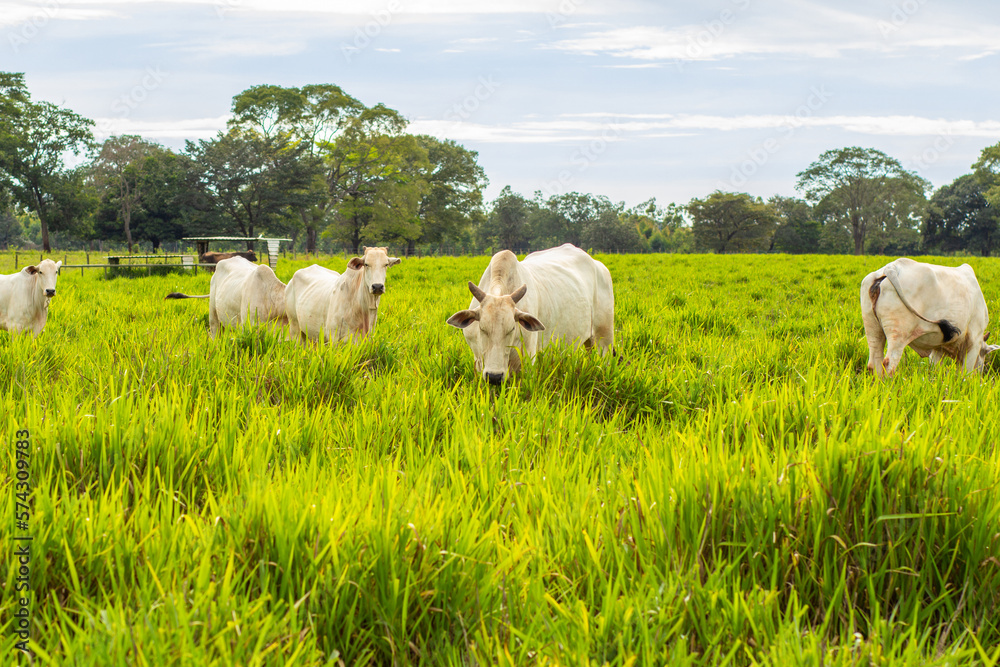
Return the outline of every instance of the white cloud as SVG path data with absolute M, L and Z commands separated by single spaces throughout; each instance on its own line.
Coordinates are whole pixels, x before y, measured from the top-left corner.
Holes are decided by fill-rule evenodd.
M 840 57 L 850 52 L 892 53 L 915 49 L 934 50 L 949 49 L 967 53 L 966 57 L 978 57 L 1000 52 L 1000 27 L 977 18 L 951 16 L 943 7 L 934 11 L 924 6 L 908 14 L 895 5 L 890 9 L 870 8 L 870 14 L 859 14 L 795 0 L 783 0 L 784 10 L 761 15 L 734 8 L 727 9 L 701 23 L 678 26 L 638 25 L 586 32 L 576 37 L 553 41 L 543 48 L 567 52 L 648 61 L 710 61 L 746 56 L 780 56 L 822 58 Z
M 71 7 L 59 2 L 33 2 L 25 0 L 0 1 L 0 27 L 11 26 L 23 26 L 26 30 L 39 29 L 52 20 L 90 20 L 110 17 L 117 15 L 112 10 L 93 7 Z
M 563 127 L 573 126 L 579 129 L 595 129 L 611 123 L 625 132 L 642 132 L 659 129 L 678 129 L 712 131 L 730 131 L 764 129 L 778 129 L 788 127 L 834 128 L 864 134 L 887 136 L 935 136 L 941 134 L 952 136 L 993 137 L 1000 135 L 1000 121 L 993 120 L 979 121 L 897 115 L 877 116 L 865 115 L 805 116 L 767 114 L 731 116 L 686 114 L 628 114 L 586 113 L 582 114 L 564 114 L 562 118 L 579 118 L 608 119 L 603 123 L 596 120 L 562 123 Z
M 590 3 L 585 3 L 581 0 L 477 0 L 473 3 L 466 0 L 60 0 L 60 5 L 115 6 L 142 4 L 160 4 L 207 5 L 220 7 L 226 10 L 241 11 L 249 10 L 285 13 L 296 12 L 348 15 L 364 15 L 382 12 L 423 15 L 460 14 L 559 13 L 561 8 L 569 1 L 574 5 L 574 12 L 586 13 L 598 10 Z M 41 4 L 21 0 L 13 4 Z
M 180 51 L 191 52 L 202 56 L 243 58 L 248 57 L 289 56 L 303 52 L 307 48 L 307 43 L 303 41 L 271 41 L 263 39 L 232 39 L 230 40 L 214 40 L 200 43 L 181 45 L 176 45 Z
M 982 121 L 935 119 L 912 116 L 840 116 L 799 118 L 779 115 L 750 115 L 734 116 L 671 114 L 624 114 L 587 113 L 583 114 L 565 114 L 553 120 L 529 120 L 493 125 L 454 120 L 420 119 L 411 122 L 407 131 L 416 134 L 426 134 L 455 140 L 482 143 L 543 143 L 582 142 L 600 139 L 610 142 L 623 140 L 684 137 L 711 132 L 793 128 L 827 128 L 862 134 L 884 136 L 959 136 L 993 138 L 1000 135 L 1000 121 Z M 114 134 L 136 134 L 153 139 L 206 139 L 225 129 L 229 115 L 215 117 L 170 121 L 143 121 L 126 118 L 97 118 L 96 133 L 101 138 Z
M 217 132 L 225 130 L 230 115 L 208 118 L 188 119 L 161 121 L 145 121 L 119 117 L 95 118 L 95 134 L 99 138 L 105 138 L 112 135 L 130 134 L 139 135 L 149 139 L 207 139 L 215 136 Z

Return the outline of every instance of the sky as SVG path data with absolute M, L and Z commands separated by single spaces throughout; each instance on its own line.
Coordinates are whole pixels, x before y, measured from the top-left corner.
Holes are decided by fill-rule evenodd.
M 408 131 L 452 139 L 477 153 L 489 179 L 488 200 L 507 185 L 524 195 L 587 192 L 635 205 L 654 196 L 660 204 L 687 202 L 716 190 L 794 196 L 796 175 L 827 150 L 853 145 L 879 149 L 939 187 L 968 172 L 983 148 L 1000 142 L 1000 4 L 995 0 L 842 0 L 718 0 L 694 2 L 567 0 L 163 0 L 0 0 L 0 71 L 24 72 L 33 99 L 55 102 L 95 120 L 98 139 L 117 133 L 137 134 L 179 150 L 186 140 L 208 139 L 225 127 L 233 95 L 255 84 L 335 83 L 366 105 L 385 103 L 410 120 Z

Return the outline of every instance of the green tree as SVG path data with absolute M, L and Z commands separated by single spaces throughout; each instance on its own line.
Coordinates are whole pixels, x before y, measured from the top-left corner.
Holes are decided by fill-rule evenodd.
M 234 96 L 232 104 L 233 117 L 229 126 L 255 130 L 266 138 L 288 137 L 304 145 L 309 156 L 321 161 L 316 164 L 322 168 L 325 159 L 336 151 L 336 140 L 343 132 L 365 109 L 364 105 L 333 84 L 312 84 L 300 88 L 269 85 L 254 86 Z M 319 167 L 309 183 L 309 203 L 296 208 L 306 235 L 306 251 L 316 253 L 318 236 L 333 208 L 341 201 L 339 189 L 332 184 L 339 174 Z M 337 163 L 335 159 L 325 161 L 332 169 Z
M 324 156 L 329 201 L 333 207 L 333 219 L 325 234 L 348 244 L 357 253 L 362 240 L 377 241 L 384 237 L 407 244 L 420 237 L 419 203 L 427 188 L 423 175 L 430 170 L 426 152 L 413 136 L 405 133 L 406 121 L 398 112 L 379 104 L 351 119 Z
M 941 187 L 933 195 L 928 206 L 921 231 L 924 247 L 929 250 L 944 252 L 972 251 L 990 257 L 1000 240 L 1000 225 L 994 209 L 986 199 L 983 184 L 975 174 L 966 174 L 956 179 L 950 184 Z
M 930 185 L 921 179 L 914 181 L 907 179 L 891 178 L 886 180 L 883 189 L 883 197 L 873 205 L 871 219 L 875 223 L 869 232 L 865 251 L 876 254 L 913 254 L 919 250 L 921 240 L 919 228 L 927 207 L 927 200 L 923 190 Z
M 160 148 L 157 144 L 147 141 L 136 135 L 121 135 L 109 137 L 100 148 L 91 166 L 98 187 L 103 198 L 114 203 L 118 218 L 124 226 L 124 233 L 129 253 L 133 253 L 132 221 L 133 215 L 141 209 L 146 189 L 150 184 L 145 175 L 150 164 L 148 159 Z
M 24 242 L 23 229 L 17 217 L 8 211 L 2 210 L 0 213 L 0 248 L 6 249 L 12 247 L 19 247 Z
M 190 224 L 191 212 L 185 204 L 189 183 L 189 175 L 194 167 L 189 157 L 158 146 L 147 159 L 143 175 L 143 197 L 142 206 L 135 219 L 135 238 L 151 242 L 155 251 L 164 242 L 177 241 L 187 235 L 186 227 Z
M 283 135 L 267 137 L 253 131 L 234 128 L 224 134 L 220 132 L 213 140 L 186 141 L 186 151 L 193 163 L 192 178 L 193 197 L 189 200 L 201 213 L 202 225 L 210 225 L 218 231 L 252 237 L 260 231 L 285 232 L 289 218 L 298 207 L 310 205 L 314 193 L 310 185 L 316 168 L 315 163 L 308 155 L 304 145 L 295 143 Z
M 533 207 L 532 203 L 519 194 L 513 192 L 509 185 L 503 188 L 501 192 L 492 203 L 490 211 L 479 231 L 481 245 L 491 247 L 496 251 L 507 249 L 517 252 L 528 248 L 530 241 L 528 221 Z
M 973 166 L 975 175 L 983 188 L 983 195 L 991 207 L 995 210 L 1000 210 L 1000 143 L 984 148 L 980 157 Z
M 878 226 L 885 216 L 884 200 L 905 191 L 925 191 L 930 184 L 915 174 L 904 169 L 897 160 L 876 149 L 849 147 L 825 152 L 805 170 L 798 174 L 796 188 L 803 193 L 808 201 L 818 203 L 824 200 L 843 211 L 843 216 L 849 223 L 854 243 L 854 251 L 857 256 L 863 254 L 868 230 Z
M 692 219 L 692 227 L 697 247 L 718 253 L 733 252 L 751 252 L 767 250 L 778 219 L 774 208 L 759 198 L 755 198 L 745 193 L 725 193 L 717 190 L 703 200 L 693 198 L 688 206 L 688 212 Z
M 488 183 L 484 170 L 477 162 L 478 153 L 466 149 L 452 140 L 439 140 L 433 137 L 422 135 L 416 137 L 417 143 L 426 152 L 429 169 L 423 176 L 426 186 L 419 202 L 418 214 L 421 224 L 421 242 L 438 243 L 458 239 L 465 230 L 481 222 L 483 218 L 483 190 Z M 409 252 L 413 250 L 411 241 Z
M 622 215 L 623 203 L 617 206 L 611 205 L 609 201 L 607 206 L 601 207 L 594 218 L 584 228 L 582 241 L 583 247 L 605 252 L 637 252 L 643 249 L 643 240 L 635 224 L 630 220 Z
M 68 229 L 78 222 L 77 218 L 67 217 L 67 212 L 87 208 L 84 202 L 71 203 L 73 192 L 64 187 L 69 177 L 66 173 L 64 158 L 69 153 L 79 155 L 93 148 L 92 121 L 69 110 L 47 102 L 32 102 L 24 81 L 23 74 L 0 73 L 0 175 L 3 185 L 20 205 L 37 214 L 41 227 L 41 237 L 44 252 L 51 252 L 49 230 Z
M 811 207 L 806 201 L 792 197 L 775 196 L 768 200 L 778 216 L 777 227 L 771 241 L 771 250 L 778 252 L 791 254 L 819 252 L 820 240 L 823 225 L 815 218 Z

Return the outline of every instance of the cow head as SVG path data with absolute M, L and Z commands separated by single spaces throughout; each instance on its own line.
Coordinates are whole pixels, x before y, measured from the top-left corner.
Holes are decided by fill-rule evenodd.
M 987 355 L 1000 349 L 1000 345 L 992 345 L 987 343 L 991 332 L 986 332 L 983 337 L 983 340 L 979 351 L 979 355 L 976 361 L 976 368 L 981 368 L 984 366 Z
M 363 249 L 363 256 L 352 258 L 347 265 L 349 269 L 362 270 L 364 275 L 363 279 L 367 291 L 376 296 L 383 294 L 385 290 L 385 283 L 387 268 L 400 263 L 401 259 L 394 257 L 388 257 L 386 247 L 365 247 Z
M 482 370 L 484 378 L 491 384 L 501 384 L 506 376 L 512 356 L 511 352 L 518 340 L 517 329 L 518 324 L 530 333 L 544 330 L 544 326 L 536 317 L 520 310 L 516 306 L 526 293 L 528 287 L 524 285 L 511 294 L 498 296 L 488 295 L 473 283 L 469 282 L 469 288 L 475 298 L 479 303 L 479 307 L 457 312 L 448 319 L 447 323 L 458 328 L 465 329 L 474 322 L 478 322 L 479 349 L 482 355 Z
M 62 261 L 54 262 L 49 259 L 45 259 L 36 266 L 28 266 L 23 269 L 22 273 L 34 278 L 36 287 L 39 295 L 47 299 L 55 296 L 56 290 L 56 283 L 58 271 L 62 264 Z

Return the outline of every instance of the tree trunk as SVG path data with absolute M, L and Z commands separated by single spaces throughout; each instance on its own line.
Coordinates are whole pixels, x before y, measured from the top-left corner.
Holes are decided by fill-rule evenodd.
M 407 245 L 406 252 L 406 256 L 409 257 L 414 254 L 415 246 L 415 242 L 413 239 L 409 239 Z
M 124 220 L 124 229 L 127 243 L 128 247 L 128 253 L 131 254 L 133 253 L 133 242 L 130 229 L 130 213 L 126 211 L 123 216 Z
M 42 239 L 43 251 L 46 253 L 50 253 L 51 249 L 49 237 L 49 233 L 47 221 L 46 222 L 40 213 L 39 217 Z
M 306 227 L 306 252 L 310 254 L 315 254 L 317 249 L 317 230 L 314 223 Z
M 45 214 L 44 204 L 41 197 L 41 193 L 36 190 L 34 193 L 37 204 L 37 212 L 39 219 L 42 238 L 43 251 L 47 253 L 51 253 L 48 224 Z

